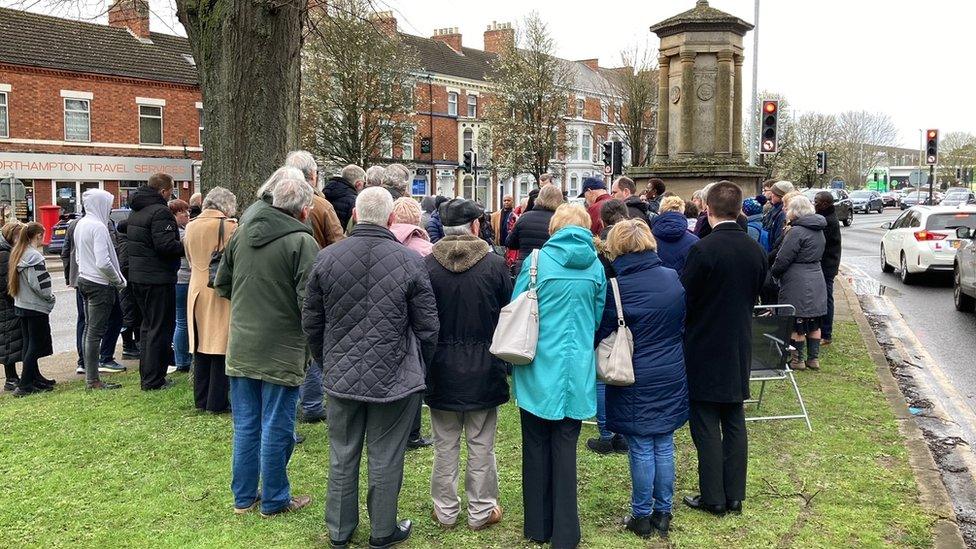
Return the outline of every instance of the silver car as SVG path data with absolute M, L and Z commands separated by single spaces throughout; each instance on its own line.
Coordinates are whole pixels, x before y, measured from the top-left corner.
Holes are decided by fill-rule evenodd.
M 953 269 L 954 304 L 957 311 L 972 312 L 976 307 L 976 243 L 972 240 L 976 233 L 976 229 L 966 226 L 956 228 L 956 236 L 963 244 L 956 253 Z

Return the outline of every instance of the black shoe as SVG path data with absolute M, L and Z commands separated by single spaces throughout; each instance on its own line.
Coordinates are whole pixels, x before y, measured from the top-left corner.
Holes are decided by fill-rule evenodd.
M 52 392 L 54 389 L 54 385 L 47 385 L 36 381 L 33 387 L 34 392 Z
M 408 440 L 407 445 L 407 449 L 410 450 L 418 449 L 426 447 L 431 446 L 433 443 L 432 439 L 425 438 L 421 435 L 419 438 L 413 439 Z
M 615 453 L 624 454 L 629 454 L 629 446 L 625 438 L 622 435 L 616 434 L 611 439 L 612 448 Z
M 305 436 L 302 435 L 296 432 L 294 436 L 295 440 L 295 444 L 302 444 L 305 440 Z
M 19 378 L 9 378 L 4 382 L 3 390 L 6 391 L 11 392 L 16 390 L 19 384 Z
M 662 538 L 668 538 L 670 523 L 672 519 L 672 514 L 668 512 L 654 511 L 650 517 L 651 526 L 657 531 Z
M 324 421 L 326 420 L 326 415 L 324 411 L 319 411 L 315 412 L 307 413 L 303 411 L 300 418 L 300 422 L 305 423 L 312 424 Z
M 606 455 L 611 453 L 615 450 L 611 439 L 607 440 L 600 438 L 591 438 L 587 440 L 586 447 L 597 454 Z
M 128 359 L 132 360 L 141 358 L 141 354 L 138 348 L 133 349 L 131 348 L 123 348 L 122 357 L 124 359 Z
M 742 500 L 726 500 L 726 506 L 727 512 L 734 514 L 742 514 Z
M 100 381 L 96 381 L 86 386 L 86 390 L 111 390 L 120 389 L 122 386 L 116 383 L 111 383 Z
M 709 513 L 714 515 L 721 516 L 727 512 L 725 505 L 720 504 L 716 505 L 707 504 L 701 501 L 701 495 L 697 495 L 695 496 L 686 496 L 682 499 L 685 505 L 693 509 Z
M 156 387 L 149 388 L 145 388 L 142 390 L 149 391 L 164 390 L 169 389 L 175 386 L 177 384 L 172 380 L 166 378 L 162 384 Z
M 649 537 L 654 531 L 651 522 L 650 517 L 635 517 L 631 515 L 625 518 L 625 528 L 638 536 L 645 538 Z
M 404 520 L 399 522 L 395 531 L 389 536 L 379 539 L 370 538 L 369 543 L 370 549 L 384 549 L 393 547 L 405 541 L 410 537 L 413 523 L 409 520 Z
M 13 392 L 13 397 L 18 398 L 24 397 L 33 394 L 40 392 L 37 388 L 33 386 L 25 387 L 18 386 Z
M 351 541 L 352 535 L 344 541 L 335 540 L 330 538 L 330 546 L 334 549 L 346 549 Z

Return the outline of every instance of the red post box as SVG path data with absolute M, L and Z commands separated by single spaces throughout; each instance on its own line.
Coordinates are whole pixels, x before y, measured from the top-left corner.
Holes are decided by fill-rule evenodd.
M 45 230 L 43 241 L 44 246 L 50 245 L 54 226 L 59 222 L 61 207 L 57 205 L 45 205 L 40 207 L 40 221 Z

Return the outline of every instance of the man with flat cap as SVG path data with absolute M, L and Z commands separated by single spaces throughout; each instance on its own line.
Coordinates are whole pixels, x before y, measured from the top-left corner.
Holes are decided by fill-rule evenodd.
M 582 190 L 577 198 L 585 198 L 587 205 L 587 210 L 591 219 L 591 231 L 594 236 L 599 236 L 604 227 L 601 216 L 603 202 L 612 198 L 608 191 L 605 183 L 602 178 L 594 177 L 588 177 L 583 180 Z
M 509 302 L 513 287 L 504 258 L 490 252 L 489 245 L 478 237 L 483 209 L 471 200 L 453 199 L 441 205 L 439 211 L 446 236 L 435 244 L 431 254 L 424 259 L 436 300 L 440 328 L 436 352 L 427 369 L 427 388 L 425 399 L 430 408 L 435 454 L 431 483 L 434 520 L 444 527 L 453 526 L 460 515 L 460 500 L 458 494 L 458 473 L 462 432 L 468 447 L 466 476 L 467 520 L 469 528 L 479 530 L 497 523 L 502 519 L 502 510 L 498 503 L 499 489 L 494 446 L 497 423 L 497 407 L 510 399 L 506 377 L 506 364 L 491 354 L 489 349 L 501 308 Z

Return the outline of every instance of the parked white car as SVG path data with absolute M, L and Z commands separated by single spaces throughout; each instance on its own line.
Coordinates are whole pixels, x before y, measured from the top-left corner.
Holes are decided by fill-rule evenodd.
M 881 241 L 880 255 L 882 270 L 887 273 L 894 272 L 897 267 L 903 284 L 911 284 L 919 274 L 927 272 L 952 272 L 956 252 L 965 243 L 955 235 L 957 227 L 969 227 L 976 231 L 976 206 L 947 207 L 941 206 L 914 206 L 905 211 L 893 222 L 882 225 L 887 231 Z

